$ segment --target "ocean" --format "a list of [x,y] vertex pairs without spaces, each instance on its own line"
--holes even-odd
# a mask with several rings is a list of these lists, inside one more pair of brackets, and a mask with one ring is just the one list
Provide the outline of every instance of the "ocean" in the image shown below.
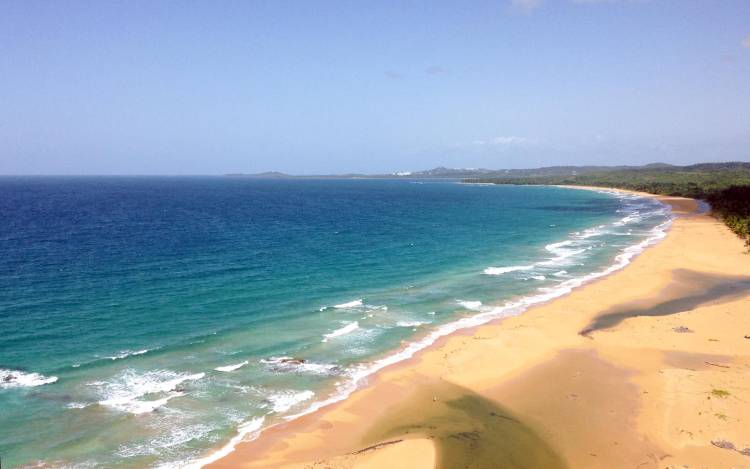
[[516,314],[626,265],[636,254],[665,235],[671,216],[667,207],[652,199],[614,193],[553,187],[474,185],[442,180],[346,180],[300,179],[264,180],[239,177],[1,177],[0,182],[0,455],[4,468],[44,463],[52,467],[196,467],[231,451],[239,440],[255,438],[263,429],[346,397],[379,369],[409,357],[450,332]]

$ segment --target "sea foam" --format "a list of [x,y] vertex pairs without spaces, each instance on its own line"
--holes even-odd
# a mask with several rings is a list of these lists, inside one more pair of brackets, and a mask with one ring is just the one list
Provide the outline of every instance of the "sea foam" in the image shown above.
[[251,440],[255,438],[259,435],[266,417],[260,417],[254,418],[239,425],[237,429],[237,433],[230,439],[230,441],[221,448],[205,457],[193,461],[189,461],[174,463],[167,463],[155,467],[158,469],[199,469],[204,466],[215,462],[231,453],[240,442],[247,440]]
[[179,385],[187,381],[195,381],[204,377],[205,373],[188,374],[162,370],[140,373],[127,369],[112,381],[88,383],[98,388],[103,397],[97,402],[103,406],[119,411],[135,414],[140,414],[150,412],[164,405],[171,399],[185,395],[184,391],[177,389]]
[[31,387],[39,386],[56,382],[59,379],[55,376],[48,377],[38,373],[7,369],[0,368],[0,389]]
[[[191,441],[197,441],[204,438],[209,438],[210,433],[216,429],[215,426],[203,424],[189,424],[187,425],[172,425],[164,434],[154,437],[146,444],[138,443],[121,446],[115,453],[118,457],[127,458],[142,456],[157,455],[166,448],[175,448],[190,442]],[[169,464],[164,464],[156,467],[168,467]],[[171,465],[179,467],[179,463],[175,464]]]
[[268,398],[272,406],[272,410],[278,413],[282,413],[287,411],[296,405],[312,398],[316,394],[312,391],[306,390],[304,391],[286,391],[271,395]]
[[286,356],[281,357],[271,357],[267,359],[261,359],[260,362],[268,366],[271,370],[279,372],[289,372],[307,374],[305,373],[323,375],[334,374],[340,370],[340,366],[333,364],[317,363]]

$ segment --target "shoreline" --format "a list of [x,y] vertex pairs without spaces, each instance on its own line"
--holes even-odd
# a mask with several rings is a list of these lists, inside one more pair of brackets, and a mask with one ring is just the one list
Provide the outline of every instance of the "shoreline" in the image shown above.
[[[290,422],[276,424],[265,429],[260,437],[253,441],[239,443],[233,451],[225,452],[219,460],[216,452],[202,461],[216,460],[212,467],[295,467],[320,461],[337,461],[332,467],[358,467],[370,459],[387,457],[390,453],[408,459],[410,452],[403,449],[412,446],[421,449],[416,453],[429,454],[424,448],[435,448],[436,435],[429,435],[425,438],[402,438],[397,442],[381,447],[377,437],[365,435],[371,428],[377,427],[378,415],[370,415],[361,407],[363,402],[368,402],[379,408],[397,405],[404,390],[387,392],[398,383],[405,382],[408,388],[435,388],[435,393],[440,395],[446,382],[459,386],[467,392],[474,392],[483,399],[487,397],[486,386],[490,383],[493,387],[502,386],[521,370],[550,361],[575,340],[593,340],[576,333],[557,346],[538,344],[531,351],[525,350],[526,359],[514,364],[507,364],[488,376],[486,371],[476,370],[456,380],[449,356],[456,353],[465,356],[468,362],[487,361],[484,345],[502,340],[514,323],[536,322],[540,310],[557,308],[561,302],[570,302],[571,297],[585,295],[596,286],[629,272],[640,259],[663,244],[642,251],[634,260],[628,259],[623,266],[583,282],[587,284],[568,292],[528,306],[523,315],[494,319],[482,325],[470,326],[436,338],[433,342],[404,360],[381,367],[345,399],[319,408]],[[697,204],[691,200],[656,196],[624,190],[574,186],[570,188],[625,193],[653,197],[672,206],[684,220],[693,217],[708,217],[691,213]],[[367,446],[368,441],[374,447],[363,453],[349,454]],[[479,346],[455,345],[469,340],[478,341]],[[418,456],[414,461],[414,467],[422,467]],[[496,347],[496,352],[509,352],[501,347]],[[326,443],[333,436],[337,444]],[[426,399],[428,407],[437,407]],[[438,460],[447,460],[444,452]],[[498,402],[495,395],[488,402]],[[453,353],[440,355],[446,349]],[[527,428],[536,428],[539,424],[532,424]],[[440,402],[434,395],[432,403]],[[359,418],[351,418],[352,411]]]
[[[615,257],[615,261],[599,270],[563,282],[550,293],[540,293],[525,295],[514,301],[488,305],[491,311],[476,310],[474,314],[441,325],[429,333],[408,343],[406,347],[399,349],[372,361],[358,376],[353,377],[343,392],[338,392],[312,404],[307,408],[296,414],[286,416],[285,420],[263,427],[264,417],[256,418],[239,426],[239,432],[227,444],[210,454],[192,462],[188,467],[204,467],[232,454],[237,445],[253,442],[263,434],[278,427],[285,428],[297,419],[322,412],[343,402],[353,394],[375,381],[383,370],[407,365],[422,353],[454,335],[469,334],[476,329],[488,324],[499,323],[508,318],[521,314],[538,305],[547,303],[570,293],[574,290],[626,267],[634,257],[666,236],[665,230],[669,229],[673,218],[671,211],[667,220],[651,230],[652,235],[640,242],[630,246]],[[570,188],[581,189],[609,193],[619,193],[647,198],[654,198],[651,194],[640,193],[626,190],[571,186]],[[670,205],[662,203],[665,208],[669,209]],[[567,188],[567,186],[549,186]],[[247,440],[249,434],[252,438]]]

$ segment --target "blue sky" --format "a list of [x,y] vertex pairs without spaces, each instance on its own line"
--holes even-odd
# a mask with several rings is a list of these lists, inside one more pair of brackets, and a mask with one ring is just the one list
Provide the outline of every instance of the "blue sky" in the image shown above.
[[275,170],[299,174],[417,170],[436,166],[510,168],[566,164],[639,164],[651,162],[689,163],[703,161],[750,160],[750,0],[506,0],[465,2],[419,1],[266,1],[208,2],[136,1],[104,2],[0,0],[0,170],[1,174],[213,174]]

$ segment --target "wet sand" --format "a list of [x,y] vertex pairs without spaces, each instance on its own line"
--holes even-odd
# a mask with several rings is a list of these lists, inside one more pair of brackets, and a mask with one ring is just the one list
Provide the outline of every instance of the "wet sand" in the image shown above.
[[346,400],[289,423],[268,429],[255,441],[244,443],[211,467],[410,468],[493,468],[497,467],[592,468],[636,467],[643,468],[750,468],[750,337],[750,284],[750,259],[741,242],[720,222],[696,211],[697,204],[689,199],[661,197],[678,215],[665,239],[636,258],[628,267],[518,316],[446,337],[411,359],[382,371]]

